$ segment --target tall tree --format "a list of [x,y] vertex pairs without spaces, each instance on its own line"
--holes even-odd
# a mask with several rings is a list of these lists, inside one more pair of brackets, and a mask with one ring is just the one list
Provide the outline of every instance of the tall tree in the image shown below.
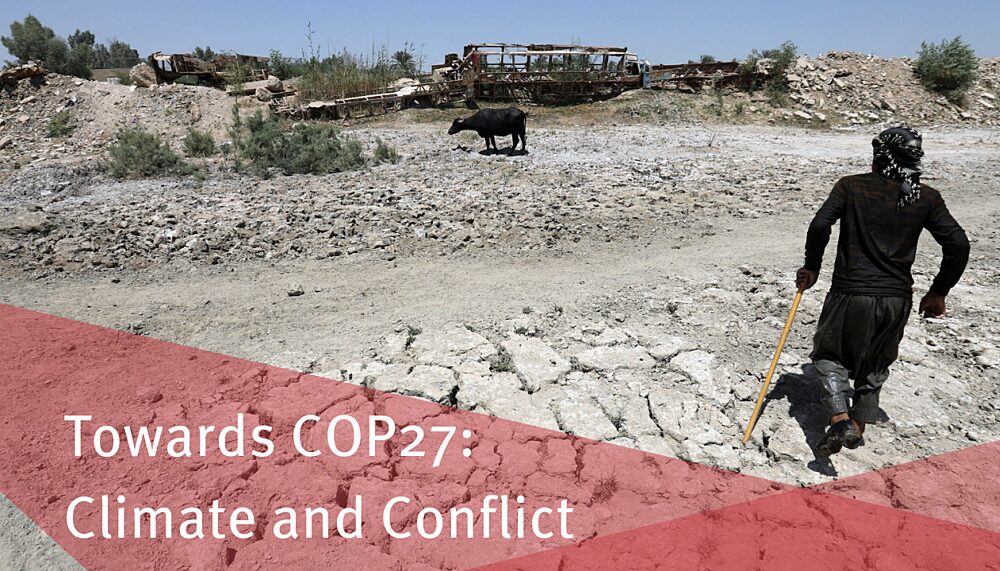
[[96,39],[93,33],[88,30],[82,31],[76,28],[75,32],[68,37],[69,48],[76,48],[79,44],[93,48],[95,44]]
[[95,67],[95,55],[94,51],[95,37],[93,33],[88,30],[84,31],[77,29],[68,37],[69,51],[68,55],[66,73],[88,79],[92,78],[91,68]]
[[53,41],[59,40],[51,28],[43,26],[39,20],[32,15],[28,15],[23,22],[14,21],[10,25],[10,36],[0,37],[0,42],[21,64],[30,61],[46,61],[50,55],[50,52],[53,48]]
[[193,56],[204,61],[208,61],[215,58],[218,54],[212,50],[212,49],[209,45],[204,48],[198,47],[194,48],[192,54]]
[[88,32],[78,32],[74,34],[75,47],[72,51],[66,41],[55,35],[52,29],[45,26],[35,17],[29,14],[22,22],[15,21],[10,24],[10,36],[0,37],[0,42],[16,58],[18,63],[26,63],[31,60],[43,63],[49,70],[59,73],[76,75],[80,77],[90,78],[90,53],[92,48],[87,43],[93,35]]
[[110,43],[109,50],[109,67],[118,68],[122,68],[131,67],[139,62],[139,54],[137,50],[133,48],[127,43],[115,40]]
[[111,58],[108,48],[103,44],[96,44],[92,55],[93,61],[92,67],[96,69],[103,69],[110,68]]
[[404,75],[413,77],[412,76],[416,75],[416,65],[414,56],[409,50],[400,50],[393,53],[392,59],[394,63]]

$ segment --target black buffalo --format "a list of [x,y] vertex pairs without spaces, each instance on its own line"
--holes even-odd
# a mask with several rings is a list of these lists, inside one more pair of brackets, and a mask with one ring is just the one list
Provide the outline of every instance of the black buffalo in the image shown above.
[[522,151],[526,152],[526,125],[527,113],[513,107],[505,109],[483,109],[468,118],[459,118],[454,120],[448,132],[450,136],[467,129],[475,132],[486,141],[486,150],[489,151],[491,143],[494,151],[499,152],[494,137],[498,135],[503,136],[512,135],[512,147],[509,154],[513,155],[517,146],[519,136],[522,147]]

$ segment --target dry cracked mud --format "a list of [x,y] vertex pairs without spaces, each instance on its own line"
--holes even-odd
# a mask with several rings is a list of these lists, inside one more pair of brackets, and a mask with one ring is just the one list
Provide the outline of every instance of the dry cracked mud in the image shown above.
[[[884,400],[885,422],[874,428],[867,447],[838,456],[833,464],[814,458],[811,448],[823,426],[808,363],[809,344],[828,276],[806,295],[753,446],[743,450],[737,443],[787,312],[808,218],[839,175],[864,170],[868,132],[830,132],[760,127],[611,127],[597,130],[535,129],[527,157],[488,156],[462,151],[428,125],[358,130],[360,139],[379,137],[398,145],[404,162],[354,173],[279,178],[263,182],[233,175],[192,189],[183,181],[119,182],[83,179],[67,194],[24,191],[7,198],[7,226],[36,215],[46,230],[8,231],[2,301],[147,335],[372,386],[751,474],[806,485],[994,439],[997,431],[996,228],[996,133],[988,130],[931,129],[926,132],[928,183],[939,186],[973,240],[973,259],[943,321],[912,318]],[[917,290],[927,287],[939,254],[928,239],[916,265]],[[82,240],[91,245],[60,258],[64,243]],[[204,254],[189,246],[191,232],[212,246]],[[356,228],[335,256],[341,225]],[[240,239],[240,226],[257,229],[250,239]],[[112,255],[117,264],[93,263]]]
[[[755,126],[663,126],[543,127],[530,130],[527,156],[486,156],[457,146],[436,124],[372,125],[350,130],[369,145],[378,137],[398,147],[402,162],[353,173],[260,180],[225,173],[197,185],[185,180],[112,181],[81,166],[49,162],[6,173],[0,194],[0,302],[42,311],[605,441],[792,484],[812,485],[1000,438],[1000,306],[997,237],[1000,132],[990,128],[925,128],[927,182],[941,190],[974,244],[969,270],[949,298],[949,317],[937,321],[912,316],[882,401],[884,419],[867,434],[868,445],[826,460],[811,451],[825,425],[807,355],[829,273],[804,298],[769,399],[749,447],[738,443],[790,305],[808,221],[838,177],[866,170],[872,132],[866,128],[831,131]],[[940,254],[930,237],[922,242],[914,272],[918,296],[933,278]],[[25,534],[23,543],[44,546],[44,538]]]

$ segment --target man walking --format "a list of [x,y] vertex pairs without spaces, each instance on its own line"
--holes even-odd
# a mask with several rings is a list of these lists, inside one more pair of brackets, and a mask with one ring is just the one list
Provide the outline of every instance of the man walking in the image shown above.
[[[874,152],[872,172],[841,178],[808,227],[804,266],[796,273],[796,285],[807,290],[816,283],[833,224],[840,220],[840,234],[831,288],[825,300],[817,328],[811,357],[820,380],[821,399],[831,425],[816,450],[824,456],[839,452],[843,446],[852,449],[862,445],[865,425],[877,420],[880,389],[887,378],[911,310],[913,281],[911,271],[921,230],[927,229],[943,249],[940,270],[919,306],[919,313],[930,318],[944,316],[946,296],[962,275],[969,258],[969,243],[965,233],[949,212],[938,191],[921,183],[922,138],[915,130],[905,127],[887,128],[872,141]],[[854,379],[853,396],[849,380]]]

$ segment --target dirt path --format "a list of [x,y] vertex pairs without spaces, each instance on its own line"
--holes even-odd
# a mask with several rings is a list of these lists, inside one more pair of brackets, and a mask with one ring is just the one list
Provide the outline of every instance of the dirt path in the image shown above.
[[[629,288],[645,290],[677,280],[717,282],[741,266],[776,269],[789,276],[798,265],[807,217],[797,214],[752,221],[730,221],[696,244],[680,244],[669,238],[646,245],[588,244],[569,254],[496,256],[488,254],[410,257],[391,261],[367,258],[232,268],[217,271],[193,270],[179,275],[169,271],[130,275],[123,281],[113,274],[96,281],[90,276],[73,277],[38,289],[25,279],[7,279],[0,301],[106,326],[140,331],[158,338],[257,360],[273,361],[283,353],[306,355],[285,364],[300,368],[322,360],[332,362],[355,358],[400,323],[432,327],[451,322],[485,323],[519,313],[525,306],[543,310],[556,305],[585,314],[595,298]],[[1000,207],[1000,196],[987,203],[952,199],[952,210],[970,229],[988,225]],[[289,297],[286,291],[294,284],[303,285],[306,295]],[[926,238],[920,251],[933,256],[936,246]]]
[[[355,358],[400,323],[431,327],[454,321],[476,323],[487,322],[518,314],[526,307],[547,309],[557,305],[576,312],[587,312],[595,298],[627,288],[647,289],[679,278],[710,281],[736,271],[733,260],[753,266],[766,266],[783,259],[789,271],[795,267],[806,220],[799,216],[782,216],[760,221],[736,221],[697,244],[680,245],[670,238],[643,246],[589,244],[570,254],[497,256],[489,254],[411,257],[390,261],[369,258],[234,268],[217,271],[194,271],[180,275],[160,271],[127,277],[128,282],[113,283],[120,278],[107,276],[97,281],[86,275],[38,288],[11,279],[1,301],[110,327],[135,329],[158,338],[258,360],[269,360],[286,351],[300,352],[317,360]],[[287,290],[294,284],[303,285],[306,295],[289,298]],[[308,360],[288,365],[308,365]]]

